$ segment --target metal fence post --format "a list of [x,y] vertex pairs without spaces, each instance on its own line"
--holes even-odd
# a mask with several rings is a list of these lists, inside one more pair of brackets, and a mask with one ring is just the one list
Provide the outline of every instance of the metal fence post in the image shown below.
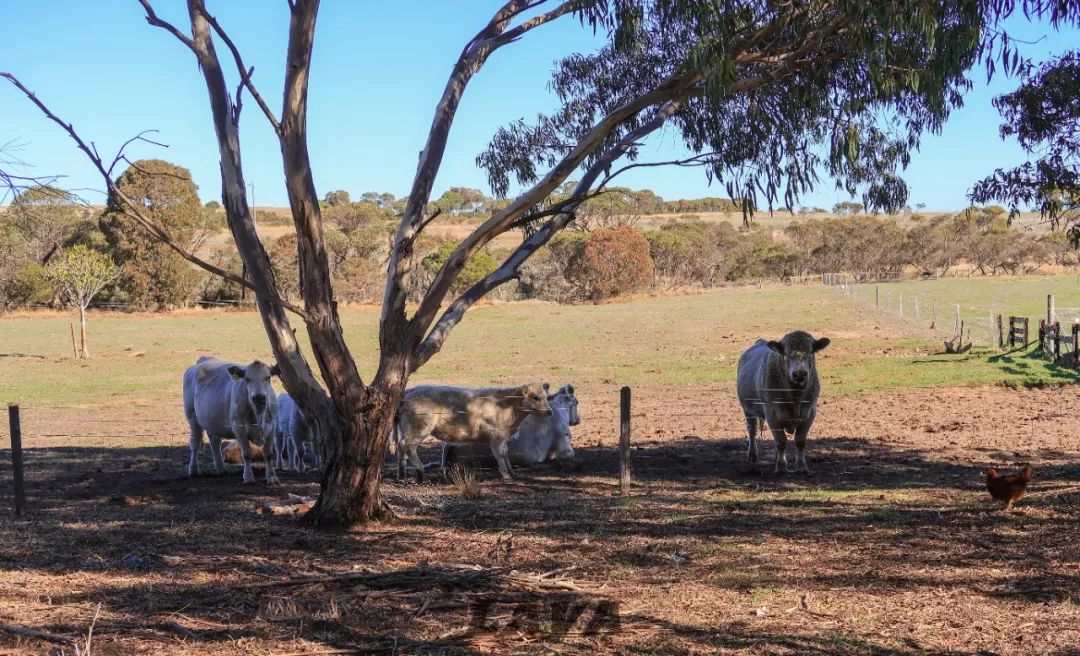
[[631,387],[625,386],[621,388],[620,399],[620,493],[624,496],[629,494],[631,481],[630,448]]
[[10,404],[8,408],[11,448],[14,478],[15,514],[21,517],[25,504],[24,480],[23,471],[23,460],[21,446],[21,429],[19,409],[18,404]]

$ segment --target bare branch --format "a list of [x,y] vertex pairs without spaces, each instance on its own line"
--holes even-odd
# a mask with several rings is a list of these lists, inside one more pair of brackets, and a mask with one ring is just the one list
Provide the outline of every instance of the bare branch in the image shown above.
[[[153,236],[192,263],[213,274],[254,290],[251,283],[204,260],[177,243],[166,231],[144,215],[136,203],[124,194],[118,187],[110,175],[111,170],[119,160],[123,159],[123,148],[107,169],[96,149],[86,143],[78,134],[70,123],[66,123],[54,113],[31,91],[15,76],[6,72],[0,72],[0,76],[7,79],[44,113],[46,117],[63,128],[90,160],[102,176],[109,192],[123,203],[122,213],[133,219]],[[300,308],[278,297],[275,302],[302,317],[306,317],[306,313]],[[125,147],[136,140],[148,141],[139,135],[125,142]]]
[[194,52],[195,48],[193,40],[182,32],[172,24],[158,17],[152,5],[149,0],[139,0],[146,13],[146,20],[150,25],[164,29],[174,36],[189,49]]
[[[207,12],[204,7],[200,5],[200,11],[206,20],[226,45],[232,54],[239,74],[241,78],[241,86],[246,87],[276,132],[280,135],[281,131],[280,123],[253,83],[252,78],[254,67],[245,66],[239,49],[214,17]],[[236,98],[236,107],[234,120],[238,120],[240,109],[240,88],[238,87]]]
[[654,162],[634,162],[618,169],[612,173],[606,174],[604,179],[598,186],[598,190],[602,190],[617,176],[629,170],[637,168],[646,168],[666,166],[701,166],[709,164],[708,158],[717,156],[717,152],[709,152],[696,155],[688,158]]

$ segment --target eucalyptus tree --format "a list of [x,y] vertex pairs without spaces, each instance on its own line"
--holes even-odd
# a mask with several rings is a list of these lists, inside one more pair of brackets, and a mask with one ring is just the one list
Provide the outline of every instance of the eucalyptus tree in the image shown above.
[[[331,284],[321,211],[307,146],[308,90],[319,0],[288,0],[289,33],[280,111],[276,113],[258,89],[238,46],[201,0],[187,0],[188,24],[182,29],[158,15],[149,0],[139,0],[150,24],[169,33],[195,57],[206,86],[221,159],[222,201],[248,279],[203,262],[203,267],[253,289],[284,383],[319,432],[327,461],[320,497],[308,517],[317,526],[339,528],[389,515],[378,494],[384,453],[399,402],[410,376],[438,352],[466,312],[480,297],[517,276],[523,263],[573,219],[576,209],[627,168],[661,163],[638,161],[642,140],[664,127],[681,139],[690,153],[670,165],[701,166],[750,212],[759,205],[792,204],[826,175],[847,192],[862,193],[868,207],[899,208],[908,197],[899,173],[923,132],[938,129],[969,86],[964,73],[982,58],[988,61],[1009,54],[1007,37],[987,32],[1014,3],[999,0],[642,0],[508,0],[461,48],[439,97],[390,251],[380,322],[378,365],[372,380],[362,380],[343,334]],[[477,161],[486,170],[494,193],[506,200],[442,261],[414,312],[407,312],[406,301],[415,266],[414,243],[439,212],[429,212],[431,193],[462,98],[472,80],[498,51],[556,20],[576,20],[608,37],[596,54],[564,52],[551,83],[561,107],[533,123],[518,122],[500,129]],[[296,237],[302,306],[283,298],[248,207],[240,138],[241,93],[246,91],[277,134]],[[459,293],[455,284],[469,261],[498,235],[528,225],[528,236],[490,273]],[[49,116],[71,134],[111,187],[108,163],[20,81],[7,77]],[[291,327],[290,311],[303,321],[321,378],[320,384]],[[132,202],[125,207],[138,224],[166,241],[170,236]],[[235,67],[236,93],[232,92],[218,48],[223,46]],[[1028,0],[1034,10],[1048,11],[1050,0]],[[578,181],[564,194],[551,198],[573,176]],[[172,246],[194,262],[200,259],[173,242]]]
[[1026,152],[1036,156],[1033,160],[1009,169],[999,169],[975,185],[969,194],[974,203],[997,201],[1008,202],[1014,215],[1023,206],[1033,207],[1056,228],[1064,227],[1074,247],[1080,246],[1080,102],[1077,95],[1080,90],[1080,51],[1071,50],[1039,66],[1025,65],[1021,87],[1012,92],[995,98],[993,102],[1005,119],[999,131],[1003,139],[1015,137]]

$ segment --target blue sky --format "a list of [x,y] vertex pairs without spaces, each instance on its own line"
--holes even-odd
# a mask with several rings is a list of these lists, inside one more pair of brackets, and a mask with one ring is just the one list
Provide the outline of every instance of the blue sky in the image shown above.
[[[137,0],[43,0],[31,3],[5,3],[0,24],[0,68],[14,73],[103,152],[112,152],[131,135],[151,127],[168,149],[142,145],[131,151],[132,157],[160,157],[190,168],[204,201],[219,197],[218,157],[203,84],[191,54],[169,35],[146,24]],[[341,188],[356,196],[367,190],[406,193],[437,101],[450,68],[465,42],[486,22],[498,1],[434,0],[422,3],[326,1],[320,12],[310,100],[310,146],[319,193]],[[466,91],[434,195],[451,186],[489,187],[473,160],[499,125],[552,108],[554,102],[546,86],[552,62],[567,52],[592,49],[599,41],[572,18],[564,18],[497,52]],[[1003,143],[997,134],[1000,118],[990,103],[993,96],[1013,88],[1017,82],[1000,75],[987,87],[984,72],[974,71],[975,88],[940,135],[927,135],[904,177],[911,187],[911,201],[937,211],[963,208],[969,186],[996,166],[1011,166],[1025,159],[1014,143]],[[0,86],[0,143],[14,139],[23,144],[18,157],[33,165],[33,174],[64,174],[63,187],[101,190],[101,182],[72,141],[14,89]],[[260,90],[276,110],[279,104],[288,16],[284,0],[208,0],[210,8],[240,46]],[[255,104],[248,99],[241,126],[247,179],[254,183],[258,205],[286,205],[277,141]],[[700,170],[664,168],[627,173],[621,184],[650,188],[667,199],[727,194],[721,186],[710,186]],[[1039,43],[1021,48],[1037,61],[1080,40],[1080,30],[1058,33],[1017,20],[1009,27],[1015,36]],[[667,159],[682,153],[673,132],[657,135],[644,149],[646,159]],[[803,198],[803,204],[830,207],[843,197],[825,180],[818,191]],[[180,0],[156,0],[158,13],[182,27],[185,14]],[[100,193],[85,192],[90,202],[102,202]]]

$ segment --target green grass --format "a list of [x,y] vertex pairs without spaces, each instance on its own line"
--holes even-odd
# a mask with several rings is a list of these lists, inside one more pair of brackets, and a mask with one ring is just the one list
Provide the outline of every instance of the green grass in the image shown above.
[[1025,276],[969,278],[944,278],[934,280],[858,285],[854,289],[855,296],[872,305],[875,301],[875,286],[879,291],[879,301],[883,307],[887,302],[890,313],[898,314],[900,295],[904,297],[905,315],[910,320],[913,316],[915,298],[919,300],[922,320],[928,325],[936,302],[938,325],[952,330],[955,306],[959,305],[962,319],[982,322],[979,331],[990,313],[1031,318],[1032,332],[1037,331],[1038,319],[1046,316],[1047,295],[1053,294],[1058,308],[1080,308],[1080,279],[1076,276]]
[[[412,381],[472,385],[516,384],[539,378],[558,385],[571,380],[587,393],[608,393],[623,385],[731,386],[739,354],[758,336],[777,337],[796,327],[833,338],[833,345],[818,358],[824,388],[834,394],[923,387],[1074,382],[1075,373],[1028,354],[1007,354],[976,350],[963,356],[940,356],[941,340],[920,323],[895,321],[862,300],[819,286],[743,287],[687,296],[650,298],[602,305],[563,306],[527,303],[480,307],[470,312],[439,353]],[[204,352],[240,362],[271,356],[259,317],[252,312],[217,312],[139,316],[92,312],[89,325],[92,360],[81,361],[71,358],[69,316],[53,314],[0,318],[0,400],[30,404],[179,405],[181,372]],[[1080,286],[1071,278],[968,279],[912,283],[914,289],[936,290],[942,297],[966,293],[974,306],[1001,297],[1020,307],[1038,307],[1048,293],[1059,294],[1059,305],[1080,304]],[[377,312],[365,308],[342,311],[347,340],[366,380],[373,373],[377,344]]]

